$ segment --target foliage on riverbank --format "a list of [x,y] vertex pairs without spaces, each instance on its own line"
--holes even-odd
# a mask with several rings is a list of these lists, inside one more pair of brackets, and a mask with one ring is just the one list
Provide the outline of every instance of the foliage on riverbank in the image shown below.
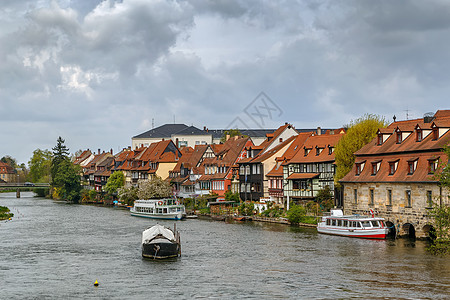
[[433,209],[429,213],[429,214],[433,221],[433,226],[435,230],[436,239],[432,241],[428,249],[430,253],[440,255],[446,254],[450,254],[450,206],[448,206],[435,204]]
[[7,207],[1,206],[0,207],[0,220],[3,220],[11,218],[15,215],[14,214],[10,212],[10,211]]

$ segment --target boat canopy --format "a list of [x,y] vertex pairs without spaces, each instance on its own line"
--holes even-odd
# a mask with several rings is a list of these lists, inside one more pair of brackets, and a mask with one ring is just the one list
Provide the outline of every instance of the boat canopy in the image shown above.
[[155,225],[145,230],[142,234],[142,243],[146,243],[150,241],[154,238],[159,235],[161,235],[170,240],[175,240],[175,238],[174,233],[170,229],[158,224]]
[[340,209],[331,209],[331,216],[338,217],[342,217],[343,215],[343,211]]

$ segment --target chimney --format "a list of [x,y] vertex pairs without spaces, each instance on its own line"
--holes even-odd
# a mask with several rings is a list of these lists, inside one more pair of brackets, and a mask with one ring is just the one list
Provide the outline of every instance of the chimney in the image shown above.
[[179,146],[179,140],[177,137],[175,143],[178,148]]
[[113,153],[113,149],[111,147],[110,152],[112,155]]
[[99,147],[98,149],[98,154],[102,153],[101,152],[101,149]]
[[321,127],[317,127],[317,135],[321,135]]
[[205,125],[203,129],[205,132],[207,128],[206,127]]

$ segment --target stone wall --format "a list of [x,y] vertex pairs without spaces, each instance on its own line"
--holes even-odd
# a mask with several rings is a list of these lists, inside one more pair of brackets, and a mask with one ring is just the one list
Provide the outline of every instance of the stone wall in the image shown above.
[[[448,190],[440,188],[437,183],[344,183],[344,214],[354,214],[369,215],[371,209],[375,212],[376,216],[384,218],[388,222],[392,223],[396,230],[398,236],[407,236],[414,233],[416,238],[423,238],[427,237],[432,221],[428,216],[431,206],[429,203],[429,196],[431,191],[431,200],[436,203],[449,203],[450,194]],[[357,191],[357,198],[355,203],[355,188]],[[408,196],[409,192],[411,196],[408,202]],[[389,199],[389,194],[391,194],[391,202]]]

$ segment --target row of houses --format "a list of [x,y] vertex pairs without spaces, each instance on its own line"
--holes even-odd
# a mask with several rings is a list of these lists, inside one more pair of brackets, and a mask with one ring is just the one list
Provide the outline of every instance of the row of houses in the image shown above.
[[[434,173],[439,167],[447,164],[447,156],[441,151],[450,141],[450,110],[442,110],[422,119],[395,121],[386,128],[379,129],[375,139],[355,153],[356,160],[352,170],[341,181],[343,188],[339,193],[334,187],[335,161],[335,148],[340,139],[346,134],[344,129],[307,129],[299,130],[287,123],[274,130],[247,132],[248,136],[228,137],[224,143],[212,143],[214,137],[209,129],[200,130],[194,127],[165,125],[132,138],[133,148],[124,149],[114,156],[112,151],[93,153],[87,149],[75,160],[84,170],[83,175],[89,186],[100,191],[113,171],[124,171],[127,184],[137,185],[142,181],[157,175],[172,183],[174,195],[184,198],[216,193],[219,201],[223,200],[227,190],[238,193],[242,201],[271,202],[281,206],[291,202],[305,202],[314,200],[319,191],[328,186],[335,195],[335,205],[344,208],[345,212],[364,214],[371,210],[384,217],[394,226],[399,234],[421,236],[426,235],[430,228],[430,221],[427,213],[435,201],[450,203],[448,190],[441,188]],[[211,140],[200,139],[211,134]]]

